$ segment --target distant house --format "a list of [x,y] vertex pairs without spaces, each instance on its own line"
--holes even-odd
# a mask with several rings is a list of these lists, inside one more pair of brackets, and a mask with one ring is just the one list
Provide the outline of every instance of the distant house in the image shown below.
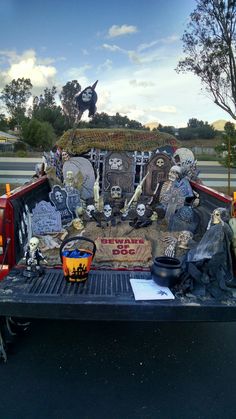
[[18,142],[18,138],[15,136],[2,131],[0,131],[0,151],[5,152],[10,152],[14,151],[15,144]]

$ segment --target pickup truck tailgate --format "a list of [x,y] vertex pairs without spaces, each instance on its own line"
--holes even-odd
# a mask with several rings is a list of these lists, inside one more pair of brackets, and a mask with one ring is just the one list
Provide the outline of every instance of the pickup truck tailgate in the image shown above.
[[89,320],[125,321],[236,321],[236,298],[228,298],[223,301],[218,301],[212,298],[205,298],[177,297],[173,300],[145,301],[135,301],[130,282],[130,278],[143,278],[150,279],[152,275],[148,272],[132,271],[104,271],[94,270],[90,271],[88,280],[84,283],[69,283],[65,280],[61,269],[46,269],[43,276],[29,279],[23,276],[23,268],[16,267],[0,284],[0,316],[10,316],[36,318]]

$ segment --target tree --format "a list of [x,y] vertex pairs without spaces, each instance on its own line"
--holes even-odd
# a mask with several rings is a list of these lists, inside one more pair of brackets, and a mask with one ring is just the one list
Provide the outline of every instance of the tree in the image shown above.
[[2,92],[1,99],[4,103],[11,117],[17,121],[18,126],[20,126],[25,116],[26,108],[26,104],[31,94],[32,85],[30,79],[18,78],[17,80],[13,79],[10,83],[5,86]]
[[33,108],[31,112],[31,117],[41,122],[47,122],[51,124],[57,136],[62,135],[64,131],[70,128],[67,117],[63,113],[61,107],[57,105],[55,97],[57,90],[54,85],[51,89],[47,88],[44,89],[44,93],[39,96],[35,96],[33,99]]
[[34,148],[42,150],[49,150],[53,144],[55,140],[55,134],[53,129],[51,125],[47,122],[41,122],[36,119],[32,118],[29,122],[25,122],[22,127],[22,134],[24,141]]
[[5,115],[1,113],[0,116],[0,130],[3,131],[7,131],[8,127],[9,128],[7,120]]
[[196,0],[197,6],[190,16],[190,20],[182,38],[185,58],[178,63],[177,72],[191,72],[198,76],[206,90],[217,105],[225,111],[234,119],[236,119],[236,64],[235,60],[236,42],[235,30],[236,20],[236,0]]
[[75,95],[79,93],[81,91],[81,87],[77,80],[73,80],[68,82],[62,88],[62,90],[59,96],[61,101],[64,114],[68,117],[70,127],[71,125],[72,127],[75,122],[77,111],[78,111],[76,107],[75,100]]

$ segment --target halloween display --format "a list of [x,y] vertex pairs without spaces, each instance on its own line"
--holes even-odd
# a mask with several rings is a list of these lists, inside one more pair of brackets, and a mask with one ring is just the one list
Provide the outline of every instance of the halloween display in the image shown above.
[[24,258],[26,262],[26,269],[23,271],[23,275],[28,277],[30,278],[36,276],[37,276],[43,273],[43,270],[39,263],[43,260],[45,263],[47,262],[45,258],[41,252],[39,248],[39,239],[33,236],[30,240],[25,253]]
[[97,81],[91,86],[86,87],[83,91],[76,95],[75,100],[76,106],[78,110],[76,121],[77,122],[80,120],[84,112],[87,110],[89,111],[88,116],[90,117],[94,115],[96,111],[97,94],[95,90],[98,81]]
[[[47,251],[57,250],[62,239],[59,235],[64,227],[67,235],[67,250],[60,248],[65,278],[70,282],[81,282],[88,278],[87,260],[90,265],[95,253],[75,247],[71,238],[79,234],[96,243],[98,249],[93,264],[99,268],[105,266],[110,269],[136,267],[149,268],[158,283],[166,276],[171,287],[178,277],[182,280],[175,285],[179,292],[187,293],[204,297],[209,295],[218,298],[229,292],[233,283],[232,263],[230,249],[233,236],[232,229],[236,231],[235,223],[231,220],[232,230],[229,224],[229,216],[224,208],[216,208],[211,214],[205,213],[205,220],[201,215],[200,197],[192,190],[191,181],[197,177],[196,161],[191,150],[181,148],[169,153],[156,148],[147,153],[130,152],[129,143],[133,138],[131,132],[123,133],[125,148],[120,143],[120,131],[107,133],[94,130],[94,136],[98,135],[98,144],[107,142],[115,148],[102,146],[100,150],[96,149],[85,157],[76,156],[77,144],[77,134],[82,136],[82,131],[74,131],[71,147],[61,148],[60,157],[58,147],[54,152],[62,165],[62,173],[63,185],[54,184],[48,197],[53,204],[43,201],[31,210],[30,219],[33,229],[23,223],[19,226],[18,243],[23,247],[29,230],[40,237]],[[38,239],[33,237],[37,251],[33,254],[31,248],[27,246],[25,275],[31,276],[40,271],[40,261],[45,260],[40,251]],[[86,92],[82,92],[84,103],[89,103],[93,93],[91,88]],[[82,142],[89,143],[91,134],[84,130]],[[146,145],[140,140],[143,150]],[[49,234],[54,236],[51,241]]]

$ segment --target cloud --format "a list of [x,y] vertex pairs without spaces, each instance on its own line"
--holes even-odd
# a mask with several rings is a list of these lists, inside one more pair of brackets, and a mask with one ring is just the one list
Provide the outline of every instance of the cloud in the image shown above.
[[49,65],[55,60],[51,59],[46,59],[42,61],[36,57],[35,51],[31,49],[26,51],[20,55],[13,51],[0,51],[0,55],[6,63],[5,68],[2,72],[3,79],[5,84],[10,82],[11,80],[19,78],[30,78],[33,85],[36,89],[40,87],[44,88],[51,85],[56,75],[57,71],[55,66]]
[[122,36],[135,33],[137,32],[137,27],[132,25],[127,25],[125,24],[120,26],[116,25],[111,26],[108,31],[108,37],[111,38]]
[[151,81],[147,80],[148,81],[139,81],[135,79],[129,81],[130,85],[134,87],[146,87],[144,88],[155,86],[155,83]]
[[102,48],[106,49],[112,52],[116,52],[117,51],[121,52],[125,52],[127,51],[123,49],[116,45],[113,45],[107,44],[106,43],[102,45]]
[[163,106],[159,106],[157,109],[158,112],[167,113],[176,113],[177,111],[175,106],[167,105],[161,105]]
[[105,71],[110,71],[112,68],[112,60],[108,59],[106,59],[106,61],[98,66],[97,72],[98,70],[98,72],[102,71],[100,72]]

